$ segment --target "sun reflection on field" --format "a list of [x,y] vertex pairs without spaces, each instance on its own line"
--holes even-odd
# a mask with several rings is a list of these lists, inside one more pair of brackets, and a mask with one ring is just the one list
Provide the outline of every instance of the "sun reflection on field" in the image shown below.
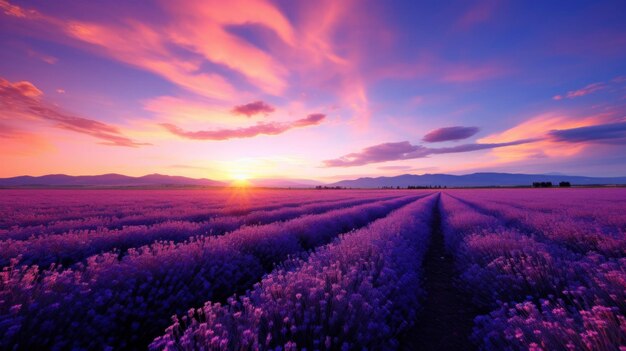
[[254,190],[251,186],[251,184],[246,174],[238,174],[232,176],[233,180],[232,180],[228,189],[229,195],[225,204],[227,208],[231,208],[233,209],[238,208],[243,209],[247,208],[252,204],[253,200],[252,198]]

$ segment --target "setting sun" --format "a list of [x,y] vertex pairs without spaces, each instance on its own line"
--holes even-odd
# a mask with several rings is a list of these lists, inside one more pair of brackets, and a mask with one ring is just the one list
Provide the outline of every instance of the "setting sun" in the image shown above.
[[249,181],[250,177],[250,175],[246,173],[239,172],[237,173],[233,173],[231,176],[232,181],[229,185],[236,187],[247,187],[251,185]]
[[248,174],[242,173],[236,173],[232,175],[232,179],[235,181],[246,181],[250,178]]

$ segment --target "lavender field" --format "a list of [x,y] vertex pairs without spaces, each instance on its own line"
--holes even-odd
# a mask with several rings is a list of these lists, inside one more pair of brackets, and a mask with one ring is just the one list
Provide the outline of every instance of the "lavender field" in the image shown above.
[[603,189],[349,190],[284,190],[227,188],[205,190],[0,190],[0,345],[3,350],[442,350],[626,350],[626,188]]

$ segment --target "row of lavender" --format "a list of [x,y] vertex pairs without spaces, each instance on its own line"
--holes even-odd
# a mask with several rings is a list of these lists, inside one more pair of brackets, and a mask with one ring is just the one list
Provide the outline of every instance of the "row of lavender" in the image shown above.
[[280,192],[254,189],[237,191],[211,190],[154,191],[146,192],[127,190],[93,190],[71,191],[57,190],[23,191],[3,190],[0,199],[0,239],[26,240],[34,236],[66,233],[71,231],[105,229],[113,230],[136,225],[152,225],[168,221],[202,222],[216,217],[240,215],[262,210],[266,211],[300,206],[308,204],[359,198],[373,198],[389,196],[388,192],[370,191],[366,193],[346,192],[339,194],[299,190]]
[[[509,200],[511,205],[504,204],[506,199],[498,199],[499,192],[477,192],[465,191],[442,196],[443,226],[448,249],[454,254],[461,274],[462,286],[470,293],[475,304],[493,312],[476,319],[474,337],[483,349],[492,350],[618,350],[626,345],[626,321],[623,316],[626,312],[626,262],[623,243],[626,239],[618,225],[602,232],[597,231],[597,222],[580,220],[585,212],[577,208],[577,214],[569,217],[565,211],[545,211],[524,208],[524,201]],[[579,193],[558,193],[562,197]],[[620,208],[621,204],[612,202],[610,206]],[[569,202],[571,206],[585,206]]]
[[239,297],[233,296],[224,304],[209,301],[199,308],[190,310],[182,318],[174,317],[174,323],[167,329],[166,334],[156,339],[149,348],[153,350],[305,350],[340,350],[362,349],[381,350],[398,349],[398,337],[414,323],[419,304],[421,263],[428,245],[433,205],[439,195],[433,195],[406,206],[360,230],[344,235],[337,241],[317,250],[307,258],[292,258],[268,275],[249,292]]
[[0,200],[0,224],[1,234],[20,228],[38,227],[49,233],[81,228],[86,229],[104,226],[111,228],[124,225],[147,224],[164,220],[191,218],[195,214],[203,216],[214,210],[222,211],[222,214],[239,214],[260,203],[266,206],[273,203],[285,205],[289,203],[299,204],[311,198],[319,200],[325,197],[336,198],[327,194],[296,191],[281,193],[261,190],[249,191],[213,190],[154,190],[149,192],[137,190],[3,190]]
[[178,242],[183,241],[195,236],[218,235],[231,231],[246,225],[256,225],[288,220],[304,215],[321,213],[332,210],[354,206],[378,200],[390,199],[395,197],[365,198],[330,200],[294,207],[288,206],[276,209],[260,209],[242,215],[224,216],[217,216],[205,221],[195,222],[176,220],[163,222],[151,225],[140,225],[126,226],[120,229],[101,228],[94,230],[72,230],[66,233],[60,234],[43,235],[32,237],[28,240],[18,240],[8,239],[0,241],[0,266],[7,266],[12,260],[20,264],[36,264],[40,266],[48,266],[54,263],[67,265],[79,262],[93,255],[116,249],[123,253],[132,248],[149,244],[160,240]]
[[483,210],[504,219],[513,226],[532,233],[542,240],[558,243],[570,250],[583,255],[591,251],[599,253],[605,256],[619,258],[626,256],[626,191],[622,189],[578,189],[562,191],[553,188],[552,191],[538,192],[501,191],[481,192],[466,191],[461,193],[462,197],[478,203]]
[[316,247],[327,243],[340,234],[365,225],[416,199],[415,195],[363,204],[318,214],[306,215],[287,221],[254,226],[246,226],[221,236],[200,236],[179,243],[159,242],[137,248],[130,248],[121,258],[116,251],[88,257],[84,262],[69,268],[54,266],[44,270],[34,266],[22,266],[12,265],[4,269],[0,277],[0,343],[4,346],[11,345],[16,349],[100,349],[109,347],[117,349],[136,349],[144,347],[167,326],[170,315],[181,312],[208,299],[220,301],[234,293],[248,289],[276,264],[293,255],[300,255]]

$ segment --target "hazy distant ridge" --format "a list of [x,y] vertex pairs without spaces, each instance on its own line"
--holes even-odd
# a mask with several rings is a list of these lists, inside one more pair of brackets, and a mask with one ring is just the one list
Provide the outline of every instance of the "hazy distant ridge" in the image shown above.
[[[599,185],[626,184],[626,177],[592,177],[544,174],[476,173],[464,175],[433,174],[415,175],[408,174],[391,177],[361,178],[351,180],[345,180],[325,185],[358,188],[377,188],[385,186],[430,186],[469,187],[492,186],[519,186],[530,185],[534,182],[551,182],[555,185],[562,181],[567,181],[574,185]],[[38,176],[21,176],[9,178],[0,178],[0,186],[7,187],[129,187],[152,186],[228,186],[230,183],[203,178],[199,179],[180,176],[174,176],[154,174],[138,177],[134,177],[117,174],[111,174],[84,176],[72,176],[60,174]],[[269,187],[289,187],[300,188],[311,187],[324,184],[313,180],[299,179],[258,179],[249,181],[252,186]]]
[[403,187],[412,186],[434,186],[439,185],[443,186],[464,187],[497,186],[515,186],[530,185],[534,182],[550,182],[557,184],[562,181],[567,181],[574,185],[595,185],[626,184],[626,177],[593,177],[558,175],[528,174],[492,173],[475,173],[464,175],[433,174],[415,175],[408,174],[391,177],[378,177],[374,178],[368,177],[351,180],[343,180],[330,185],[335,186],[362,188],[375,188],[385,186],[399,186]]
[[223,186],[227,184],[222,182],[208,179],[197,179],[179,176],[172,176],[156,174],[152,174],[139,177],[134,177],[117,174],[112,174],[81,176],[72,176],[61,174],[55,174],[36,177],[30,176],[21,176],[9,178],[0,178],[0,186],[55,186],[64,187],[81,186],[85,187],[108,186],[213,186]]

